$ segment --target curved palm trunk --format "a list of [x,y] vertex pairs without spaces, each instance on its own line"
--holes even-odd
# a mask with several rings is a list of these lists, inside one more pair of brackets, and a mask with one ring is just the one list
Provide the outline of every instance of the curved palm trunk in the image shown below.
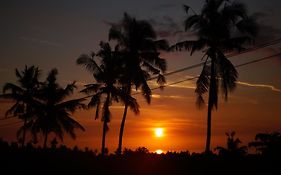
[[44,143],[43,148],[46,149],[47,147],[48,135],[48,131],[45,135],[44,139]]
[[27,119],[26,118],[24,119],[23,132],[22,145],[23,148],[25,146],[26,132],[26,127]]
[[103,127],[102,142],[101,155],[104,156],[105,154],[105,140],[107,129],[107,125],[109,114],[109,109],[110,97],[110,93],[107,93],[107,97],[106,101],[104,105],[106,105],[105,108],[106,112],[105,110],[105,115],[107,116],[104,116]]
[[101,155],[104,156],[105,154],[105,141],[106,131],[107,123],[106,125],[107,121],[105,119],[103,123],[103,127],[102,142]]
[[[117,154],[121,154],[122,152],[122,146],[123,136],[125,124],[127,114],[128,106],[127,102],[125,102],[125,106],[123,115],[120,127],[119,137],[119,141],[118,145]],[[128,94],[131,94],[131,85],[132,84],[128,83],[129,85],[127,90]]]
[[215,67],[214,60],[212,57],[211,62],[211,74],[210,83],[209,94],[208,105],[207,122],[207,133],[206,142],[205,153],[210,153],[211,151],[210,144],[211,146],[211,119],[213,104],[214,101],[213,100],[214,91],[215,73]]
[[[211,149],[210,151],[211,136],[211,119],[212,109],[210,103],[208,105],[207,121],[207,135],[206,142],[205,153],[210,153]],[[209,102],[210,100],[210,94],[209,96]]]
[[118,150],[117,148],[117,153],[120,154],[122,153],[122,143],[124,128],[127,114],[128,106],[127,102],[125,105],[123,116],[120,127],[119,139]]

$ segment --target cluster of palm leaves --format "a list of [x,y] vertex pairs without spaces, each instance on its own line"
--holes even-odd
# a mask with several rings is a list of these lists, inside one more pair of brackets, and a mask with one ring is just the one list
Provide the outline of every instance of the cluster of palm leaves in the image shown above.
[[84,108],[83,99],[66,100],[67,97],[71,95],[76,87],[74,82],[68,85],[64,88],[60,87],[56,81],[56,77],[58,73],[56,69],[51,70],[47,77],[45,82],[39,82],[40,70],[34,66],[28,67],[26,66],[23,71],[15,70],[18,81],[18,84],[8,83],[5,84],[3,90],[4,94],[1,95],[0,98],[6,98],[15,101],[15,104],[7,111],[6,115],[16,116],[23,121],[23,125],[18,131],[17,135],[23,147],[25,144],[27,130],[31,133],[33,140],[36,140],[38,134],[44,135],[44,148],[48,147],[47,146],[49,133],[52,133],[59,137],[62,141],[64,133],[69,134],[73,139],[76,136],[74,132],[75,127],[84,130],[84,129],[78,122],[71,118],[71,114],[78,108]]
[[165,59],[161,58],[158,50],[163,49],[168,49],[168,43],[164,40],[156,40],[156,34],[151,25],[146,21],[136,20],[125,13],[123,19],[120,24],[112,27],[109,32],[109,40],[116,40],[117,44],[113,50],[109,43],[101,42],[100,45],[100,49],[97,54],[93,53],[89,55],[82,54],[77,60],[77,64],[85,66],[85,68],[91,72],[97,83],[91,84],[87,84],[81,92],[86,93],[91,99],[87,107],[96,107],[96,118],[99,118],[100,107],[102,110],[101,119],[103,122],[102,155],[104,155],[105,145],[105,136],[108,128],[107,124],[110,120],[110,112],[109,108],[113,102],[122,102],[124,105],[124,112],[120,127],[119,142],[117,152],[121,155],[122,145],[122,140],[128,107],[137,115],[139,112],[139,106],[135,98],[132,97],[132,88],[136,88],[136,91],[140,89],[147,102],[150,103],[151,99],[151,90],[147,83],[148,80],[153,74],[158,76],[157,82],[162,86],[165,81],[163,74],[166,70],[166,63]]
[[203,95],[208,92],[209,94],[208,105],[207,128],[207,135],[205,152],[210,152],[211,150],[210,146],[211,142],[211,114],[214,107],[217,108],[218,104],[218,98],[219,90],[221,90],[226,101],[229,93],[234,90],[236,86],[236,81],[238,77],[238,73],[233,64],[229,61],[225,55],[226,52],[240,51],[244,49],[243,44],[252,42],[257,33],[257,26],[254,19],[248,16],[246,7],[240,2],[225,0],[206,0],[200,14],[195,13],[191,15],[188,12],[190,7],[185,5],[184,7],[187,14],[187,19],[184,21],[185,29],[193,32],[197,38],[196,40],[189,40],[180,42],[174,45],[171,49],[180,50],[184,49],[190,51],[191,55],[196,51],[203,51],[205,56],[201,59],[205,61],[202,71],[196,83],[197,104],[200,108],[204,103]]

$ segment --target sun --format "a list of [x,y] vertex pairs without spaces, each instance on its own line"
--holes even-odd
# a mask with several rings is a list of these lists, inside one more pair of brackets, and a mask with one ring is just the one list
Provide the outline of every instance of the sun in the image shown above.
[[163,128],[155,128],[154,133],[156,137],[163,137],[164,135],[164,133]]
[[159,149],[158,149],[154,152],[157,154],[162,154],[163,152],[163,150]]

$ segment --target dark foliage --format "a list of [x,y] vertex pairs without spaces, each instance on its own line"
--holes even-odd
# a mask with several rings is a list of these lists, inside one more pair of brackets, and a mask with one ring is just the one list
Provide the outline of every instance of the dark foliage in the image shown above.
[[191,154],[188,152],[167,152],[169,153],[159,155],[154,153],[149,153],[146,148],[142,147],[134,151],[126,149],[123,155],[117,155],[111,154],[105,157],[103,157],[88,149],[81,150],[76,147],[72,149],[62,146],[56,148],[41,149],[43,148],[35,148],[28,144],[23,148],[17,146],[17,143],[9,144],[0,139],[0,155],[1,171],[11,174],[27,174],[31,175],[39,174],[43,175],[52,174],[81,174],[85,175],[89,174],[108,175],[127,175],[131,174],[138,175],[153,175],[157,174],[166,175],[177,174],[175,175],[211,174],[222,175],[226,174],[230,175],[243,174],[265,174],[270,175],[280,171],[278,162],[278,158],[262,159],[261,155],[249,155],[236,159],[225,159],[224,157],[213,154],[208,155],[196,153]]

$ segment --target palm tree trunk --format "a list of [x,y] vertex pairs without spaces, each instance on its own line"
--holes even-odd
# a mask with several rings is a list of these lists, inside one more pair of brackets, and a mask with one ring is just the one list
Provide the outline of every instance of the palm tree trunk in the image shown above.
[[27,119],[26,118],[24,119],[23,132],[22,145],[23,148],[25,146],[26,132],[26,127]]
[[118,148],[117,150],[117,154],[121,154],[122,152],[122,143],[124,128],[127,114],[128,106],[127,102],[125,105],[123,116],[120,127],[119,140]]
[[105,119],[103,125],[102,141],[101,155],[104,156],[105,154],[105,141],[106,131],[107,123],[106,125],[107,121]]
[[103,127],[102,142],[102,146],[101,150],[102,148],[101,153],[103,157],[105,154],[105,140],[107,129],[107,122],[109,122],[109,117],[110,113],[109,112],[110,98],[110,94],[111,93],[107,92],[107,97],[106,101],[104,105],[105,105],[105,110],[107,110],[103,112],[105,112],[105,116],[102,117],[104,117],[103,121],[104,119]]
[[[207,135],[206,142],[205,153],[210,153],[210,149],[211,137],[211,119],[212,109],[210,103],[208,105],[207,121]],[[210,95],[209,96],[209,102],[210,100]],[[210,92],[208,93],[210,94]]]
[[[128,104],[129,103],[125,102],[125,106],[123,115],[120,127],[119,137],[119,141],[118,145],[117,154],[120,154],[118,155],[122,154],[122,146],[123,136],[125,124],[127,113],[128,108]],[[131,92],[131,82],[128,82],[127,91],[128,94],[132,93]]]
[[46,132],[44,140],[44,143],[43,148],[46,149],[47,147],[48,133],[49,132]]
[[214,87],[215,75],[215,69],[214,58],[212,58],[211,61],[211,73],[209,93],[208,105],[207,122],[207,133],[206,142],[205,153],[207,154],[211,152],[211,147],[210,149],[211,141],[211,119],[213,104],[213,97],[214,89],[212,89],[216,87]]

